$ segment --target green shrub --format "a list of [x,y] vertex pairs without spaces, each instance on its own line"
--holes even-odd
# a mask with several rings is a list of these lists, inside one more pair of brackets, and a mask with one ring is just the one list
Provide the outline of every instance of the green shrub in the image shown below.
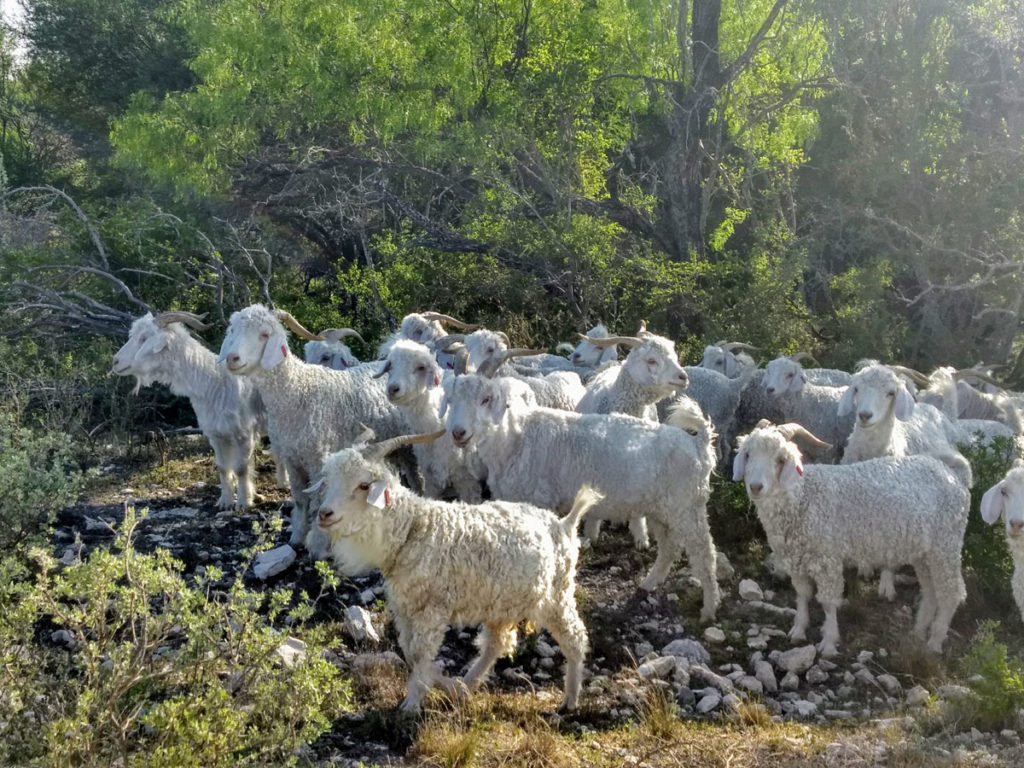
[[985,731],[1005,728],[1014,723],[1018,709],[1024,707],[1024,661],[1008,655],[1007,647],[996,640],[996,631],[999,626],[998,622],[987,621],[980,624],[968,650],[961,662],[962,669],[968,680],[968,685],[978,695],[956,703],[957,712],[965,727],[973,726]]
[[[130,509],[111,549],[94,551],[85,562],[62,568],[42,549],[32,552],[36,572],[29,584],[0,586],[0,764],[51,766],[218,766],[295,764],[295,751],[329,728],[331,721],[352,704],[349,684],[322,655],[326,627],[303,631],[301,621],[311,613],[308,599],[291,609],[292,593],[283,590],[265,595],[244,589],[240,575],[226,592],[214,588],[223,574],[211,567],[193,588],[182,575],[182,565],[161,549],[151,555],[140,554],[131,546],[136,517]],[[302,633],[307,653],[287,662],[277,650],[287,638],[271,625],[291,619],[291,633]]]
[[987,490],[1002,479],[1012,464],[1014,454],[1012,442],[1004,438],[996,438],[991,447],[978,447],[960,446],[962,452],[971,464],[974,482],[971,491],[971,508],[964,540],[963,563],[965,574],[977,587],[986,604],[994,611],[1000,614],[1013,606],[1010,584],[1013,568],[1013,564],[1001,525],[988,525],[980,517],[980,499]]
[[74,459],[74,447],[69,435],[21,426],[17,412],[0,409],[0,553],[20,547],[43,534],[51,524],[57,511],[76,499],[83,486],[85,475],[77,469]]

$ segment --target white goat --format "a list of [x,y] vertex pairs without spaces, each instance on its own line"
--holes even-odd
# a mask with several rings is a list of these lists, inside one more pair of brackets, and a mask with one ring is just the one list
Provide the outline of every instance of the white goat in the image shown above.
[[587,385],[586,393],[576,406],[578,413],[622,413],[653,421],[658,420],[655,404],[687,388],[689,381],[687,374],[680,364],[672,340],[644,331],[639,337],[627,337],[583,338],[596,347],[607,348],[620,344],[629,345],[630,351],[623,363],[606,365]]
[[576,530],[579,520],[602,496],[585,486],[577,492],[567,515],[560,519],[547,510],[527,504],[494,501],[478,505],[425,499],[402,487],[382,459],[391,448],[430,435],[396,439],[347,449],[327,457],[322,468],[326,488],[318,525],[328,535],[335,560],[349,575],[379,567],[385,579],[389,606],[394,615],[400,645],[411,669],[407,695],[400,708],[416,711],[428,687],[438,684],[454,695],[459,683],[444,675],[433,663],[444,637],[446,625],[463,626],[481,623],[480,653],[461,683],[471,691],[499,658],[516,650],[516,626],[523,620],[548,628],[567,660],[562,710],[571,710],[577,707],[589,637],[576,609],[575,574],[579,545]]
[[811,456],[817,460],[832,464],[838,459],[839,447],[845,442],[853,427],[853,419],[846,413],[838,413],[837,406],[844,391],[839,387],[813,383],[798,361],[799,355],[781,356],[768,363],[764,381],[765,391],[770,398],[774,398],[784,421],[798,423],[833,447],[813,452]]
[[531,503],[558,510],[566,510],[581,484],[599,486],[606,498],[592,513],[602,518],[623,522],[645,515],[658,546],[657,559],[640,586],[651,591],[667,578],[672,565],[684,549],[703,590],[702,620],[713,619],[719,600],[714,551],[705,508],[710,491],[709,477],[715,460],[711,424],[703,420],[693,426],[698,434],[618,414],[581,414],[529,406],[514,398],[509,380],[470,375],[445,380],[448,409],[447,425],[457,445],[473,450],[487,468],[488,484],[494,497]]
[[[441,340],[436,344],[464,343],[467,354],[465,372],[486,371],[485,375],[516,378],[532,390],[537,402],[540,406],[568,410],[573,410],[585,391],[578,374],[570,370],[553,370],[547,373],[537,370],[526,372],[513,366],[512,360],[518,357],[544,355],[537,350],[508,348],[506,334],[485,329],[479,329],[468,335],[452,335]],[[559,358],[563,364],[569,365],[565,358]]]
[[579,368],[596,369],[605,364],[617,360],[618,356],[617,345],[610,345],[604,348],[596,346],[587,339],[606,338],[610,335],[603,323],[599,323],[585,333],[585,338],[581,339],[570,355],[570,359],[573,365]]
[[[440,383],[447,374],[441,369],[429,348],[411,341],[400,339],[391,347],[384,365],[374,377],[387,376],[386,391],[389,401],[403,411],[410,428],[419,433],[430,433],[445,429],[441,411],[443,392]],[[450,434],[445,433],[439,440],[414,444],[413,449],[424,483],[424,495],[433,498],[440,498],[443,492],[450,486],[461,500],[473,503],[481,501],[480,482],[470,473],[462,450],[454,445]]]
[[403,414],[388,402],[382,382],[372,377],[379,370],[379,363],[363,364],[340,372],[306,363],[290,354],[284,324],[307,339],[317,339],[288,313],[255,304],[232,314],[219,355],[229,371],[239,377],[251,377],[268,411],[270,438],[288,471],[293,501],[291,545],[305,544],[312,558],[322,558],[326,553],[326,541],[316,528],[310,528],[310,501],[302,492],[318,473],[324,456],[353,443],[365,425],[384,437],[391,437],[409,432]]
[[318,334],[323,340],[308,340],[304,346],[304,357],[307,363],[321,365],[336,370],[343,370],[357,365],[360,363],[342,339],[352,335],[363,341],[362,337],[352,328],[332,329],[323,330]]
[[[248,508],[255,499],[253,451],[265,426],[265,414],[257,392],[251,384],[231,376],[225,368],[217,364],[217,356],[189,334],[183,324],[199,330],[207,329],[200,316],[187,312],[167,312],[154,316],[149,313],[133,321],[128,340],[113,357],[113,372],[120,376],[132,375],[137,378],[135,393],[142,387],[157,382],[167,385],[174,394],[188,397],[196,416],[199,427],[212,446],[220,480],[219,508],[226,509],[233,505],[240,510]],[[279,472],[284,467],[278,462]]]
[[1022,618],[1024,620],[1024,462],[1017,460],[1003,479],[985,492],[980,503],[980,512],[983,520],[990,525],[996,523],[1002,514],[1004,518],[1006,539],[1014,564],[1014,571],[1011,582],[1012,592]]
[[953,613],[967,595],[961,572],[961,551],[969,507],[970,468],[964,457],[951,453],[934,456],[883,457],[850,465],[805,465],[792,438],[816,439],[797,424],[778,426],[763,425],[741,440],[734,463],[733,480],[744,480],[770,543],[788,571],[797,594],[797,611],[790,638],[803,641],[809,621],[808,602],[817,584],[817,598],[826,613],[819,648],[824,655],[835,655],[839,641],[837,610],[843,597],[843,566],[895,568],[905,564],[914,565],[922,593],[914,630],[935,653],[941,651]]
[[734,350],[746,350],[757,351],[758,348],[744,343],[720,341],[705,347],[702,359],[698,367],[712,370],[731,379],[739,377],[746,372],[755,370],[757,365],[753,358],[744,351],[737,352]]
[[[468,331],[474,330],[477,326],[468,324],[448,315],[431,311],[423,313],[411,313],[405,316],[401,322],[399,331],[391,334],[380,346],[377,359],[385,359],[391,347],[398,339],[402,338],[426,345],[444,337],[446,333],[442,323],[446,323]],[[443,369],[451,369],[454,364],[454,357],[438,349],[436,358]]]

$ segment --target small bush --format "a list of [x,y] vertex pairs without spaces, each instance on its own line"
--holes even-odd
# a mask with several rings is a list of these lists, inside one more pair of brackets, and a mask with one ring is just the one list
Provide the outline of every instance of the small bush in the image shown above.
[[980,500],[984,493],[993,485],[1001,480],[1009,469],[1014,458],[1013,443],[1005,438],[995,438],[992,445],[988,447],[960,446],[962,452],[971,464],[974,482],[971,491],[971,508],[964,540],[963,561],[966,576],[976,583],[978,593],[983,596],[987,605],[1000,616],[1013,607],[1010,582],[1013,571],[1013,564],[1001,525],[988,525],[980,517]]
[[1017,710],[1024,707],[1024,663],[1021,659],[1009,656],[1007,647],[996,640],[996,631],[999,626],[998,622],[988,621],[980,625],[961,664],[969,685],[978,696],[957,703],[958,712],[966,727],[974,726],[984,731],[997,730],[1008,727],[1015,722]]
[[304,604],[287,611],[293,596],[284,590],[266,595],[245,590],[240,576],[226,593],[212,588],[223,575],[212,567],[195,588],[182,577],[182,565],[163,550],[144,556],[132,547],[135,512],[130,510],[111,550],[95,550],[85,562],[62,568],[44,550],[33,550],[35,576],[27,583],[0,586],[0,765],[53,765],[216,766],[294,764],[296,749],[318,737],[351,702],[350,686],[322,656],[317,630],[305,632],[306,653],[292,660],[278,651],[286,638],[270,625],[291,616],[293,633],[310,606]]
[[53,521],[57,510],[75,501],[83,486],[85,477],[74,461],[72,440],[65,434],[42,431],[20,425],[18,412],[0,409],[0,551],[11,551],[44,534]]

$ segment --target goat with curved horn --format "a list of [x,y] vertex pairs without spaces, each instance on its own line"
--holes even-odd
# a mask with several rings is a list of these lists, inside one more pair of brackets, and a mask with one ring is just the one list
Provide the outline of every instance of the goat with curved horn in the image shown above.
[[818,364],[818,361],[809,353],[805,351],[799,351],[787,356],[791,360],[799,363],[805,360],[809,361],[816,365]]
[[329,328],[319,332],[323,340],[331,342],[336,342],[350,336],[354,336],[364,343],[365,341],[358,332],[351,328]]
[[436,353],[446,351],[455,344],[461,344],[465,342],[466,334],[453,334],[430,341],[428,347]]
[[760,351],[760,348],[747,343],[739,342],[731,342],[723,341],[718,343],[714,346],[719,346],[730,352],[737,349],[741,350],[756,351]]
[[380,459],[401,447],[414,444],[430,442],[439,438],[445,434],[447,430],[443,429],[432,433],[405,435],[398,436],[369,444],[363,448],[363,453],[366,458],[372,460]]
[[432,311],[420,313],[426,319],[432,321],[436,320],[470,332],[475,330],[480,326],[466,323],[448,315]]
[[892,364],[887,366],[896,373],[910,378],[917,386],[927,388],[931,382],[929,377],[914,369],[905,366]]
[[819,448],[831,448],[832,444],[821,440],[800,424],[790,422],[790,423],[781,424],[776,427],[781,434],[789,440],[800,441],[804,441]]
[[199,315],[186,311],[170,311],[161,313],[154,318],[154,322],[159,326],[163,327],[173,322],[181,322],[196,330],[202,331],[211,328],[212,324],[206,324],[202,322],[207,314]]
[[632,347],[638,346],[644,343],[644,340],[637,337],[614,336],[599,338],[577,333],[579,338],[592,344],[596,347],[603,349],[622,344]]
[[290,313],[284,310],[278,309],[274,311],[275,316],[291,330],[299,336],[312,341],[324,341],[323,337],[312,333],[298,322]]

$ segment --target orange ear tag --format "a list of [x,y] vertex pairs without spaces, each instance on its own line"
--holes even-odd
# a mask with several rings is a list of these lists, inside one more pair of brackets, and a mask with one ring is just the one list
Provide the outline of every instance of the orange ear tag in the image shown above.
[[804,473],[803,469],[802,464],[798,463],[796,465],[796,471],[801,477]]
[[287,358],[288,353],[286,345],[282,344],[281,347],[282,356]]
[[434,381],[434,385],[435,387],[439,385],[440,382],[438,377],[435,374]]

